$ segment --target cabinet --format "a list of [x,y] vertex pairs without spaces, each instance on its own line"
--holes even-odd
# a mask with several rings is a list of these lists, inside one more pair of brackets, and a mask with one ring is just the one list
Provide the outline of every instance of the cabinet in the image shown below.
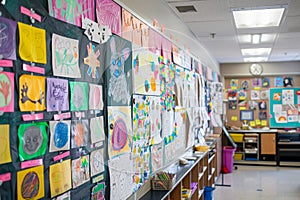
[[300,132],[295,132],[291,133],[287,132],[279,132],[278,135],[278,153],[277,164],[280,165],[280,161],[294,161],[292,162],[298,161],[299,163],[300,159]]
[[276,135],[275,133],[265,134],[267,133],[262,133],[261,136],[261,145],[260,147],[262,156],[263,155],[276,155]]

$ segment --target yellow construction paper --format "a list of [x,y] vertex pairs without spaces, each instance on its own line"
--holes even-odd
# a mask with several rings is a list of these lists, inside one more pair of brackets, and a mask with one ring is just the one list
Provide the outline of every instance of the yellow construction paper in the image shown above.
[[35,200],[40,199],[44,197],[44,166],[42,165],[40,166],[31,168],[17,172],[17,192],[18,200],[29,200],[27,199]]
[[240,110],[246,110],[246,107],[240,107]]
[[255,121],[256,125],[260,125],[261,123],[262,122],[258,119],[256,120]]
[[255,122],[256,121],[250,121],[250,126],[253,127],[256,125]]
[[46,31],[43,29],[38,28],[19,22],[18,21],[19,35],[20,39],[19,44],[19,54],[21,58],[22,59],[26,61],[41,63],[45,64],[47,63],[46,52]]
[[10,148],[9,131],[9,125],[7,124],[3,125],[0,125],[0,164],[8,163],[12,161],[10,152]]
[[29,75],[27,74],[23,74],[19,79],[19,106],[21,111],[41,111],[45,110],[45,77]]
[[231,119],[233,121],[237,121],[238,120],[237,116],[232,116]]
[[261,87],[254,87],[254,90],[261,90]]
[[71,163],[70,159],[69,159],[57,164],[50,165],[49,174],[50,185],[51,197],[53,197],[63,193],[68,190],[71,189],[72,185],[71,184]]
[[266,120],[262,120],[261,123],[262,126],[267,126],[267,121]]

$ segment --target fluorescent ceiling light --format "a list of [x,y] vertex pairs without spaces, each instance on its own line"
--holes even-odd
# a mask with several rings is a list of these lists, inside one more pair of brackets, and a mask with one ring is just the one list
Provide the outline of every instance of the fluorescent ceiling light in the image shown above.
[[244,60],[244,62],[263,62],[268,61],[268,57],[245,57]]
[[259,44],[261,41],[261,34],[252,34],[251,37],[252,44]]
[[241,49],[242,55],[245,56],[265,56],[270,54],[271,50],[271,48],[252,48],[248,49]]
[[270,27],[279,26],[280,23],[284,12],[285,8],[268,8],[264,9],[260,8],[254,8],[252,9],[243,9],[233,10],[233,15],[236,26],[236,28],[253,28]]
[[[274,42],[275,38],[276,38],[276,34],[261,34],[261,43],[270,43]],[[238,39],[241,44],[247,43],[251,43],[251,34],[244,34],[242,35],[238,35]]]

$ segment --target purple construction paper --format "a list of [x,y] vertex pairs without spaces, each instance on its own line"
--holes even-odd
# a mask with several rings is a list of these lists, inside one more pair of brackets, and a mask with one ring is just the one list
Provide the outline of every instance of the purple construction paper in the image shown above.
[[5,59],[16,60],[16,29],[17,23],[14,21],[1,17],[0,18],[0,55],[2,55],[2,59]]
[[51,78],[47,78],[47,111],[64,111],[69,110],[69,97],[68,99],[69,91],[68,80],[63,79]]

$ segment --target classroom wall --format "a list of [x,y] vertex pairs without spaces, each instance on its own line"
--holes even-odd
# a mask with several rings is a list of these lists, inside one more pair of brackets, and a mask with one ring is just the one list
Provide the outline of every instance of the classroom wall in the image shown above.
[[178,38],[179,42],[178,42],[182,47],[186,46],[186,48],[191,50],[191,53],[197,57],[201,62],[208,66],[213,70],[219,73],[220,72],[220,68],[219,64],[205,48],[198,42],[196,38],[191,32],[188,28],[169,7],[165,1],[157,0],[143,1],[121,0],[114,0],[116,2],[132,11],[152,25],[154,18],[158,21],[159,25],[165,25],[166,35],[167,36],[173,35],[175,39]]

